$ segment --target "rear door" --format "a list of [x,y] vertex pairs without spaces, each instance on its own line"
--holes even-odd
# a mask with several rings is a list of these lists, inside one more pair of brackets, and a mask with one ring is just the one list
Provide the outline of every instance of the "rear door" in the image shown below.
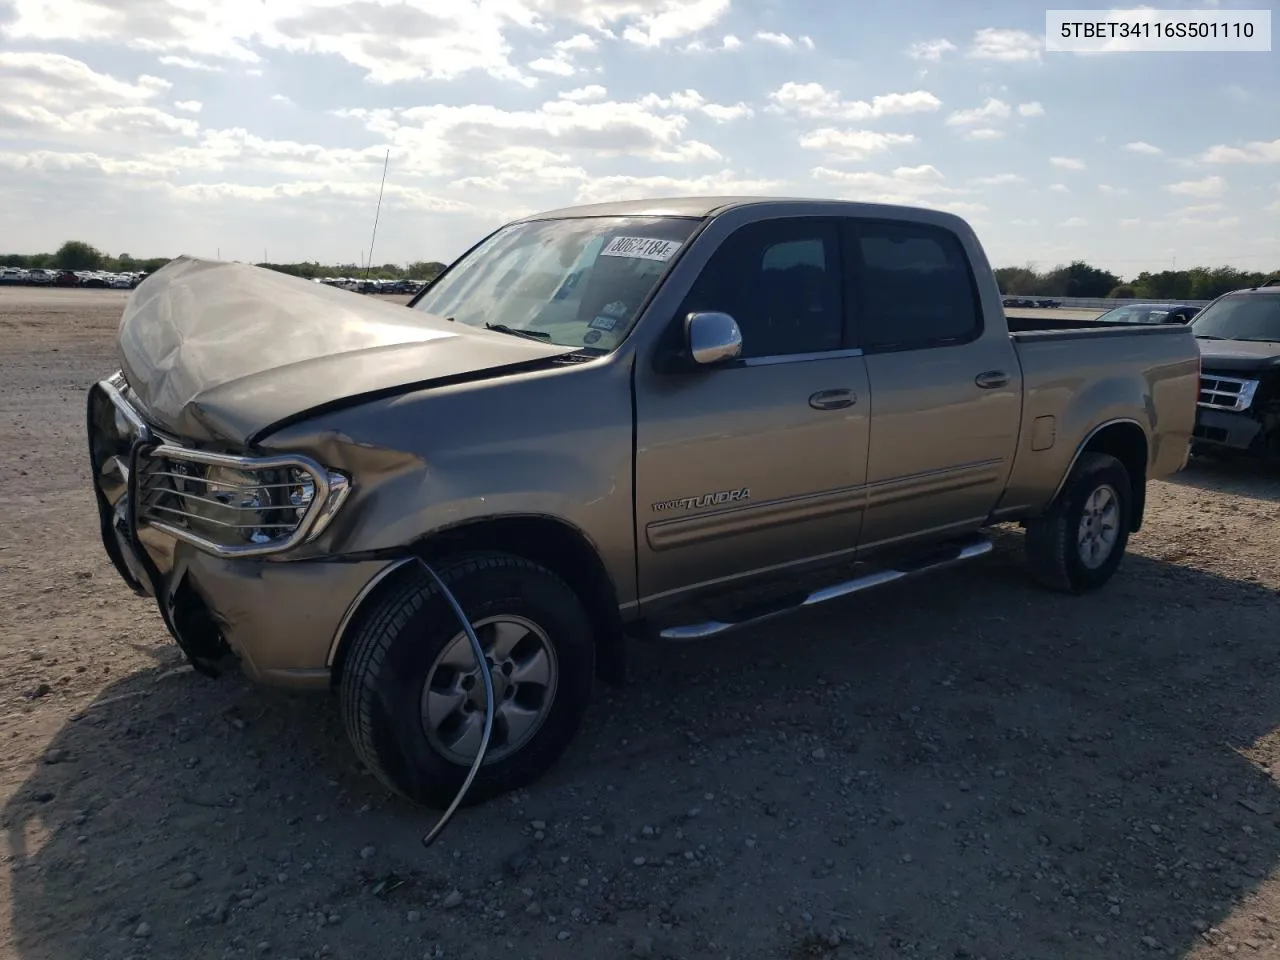
[[873,404],[867,463],[867,507],[860,540],[863,548],[907,543],[978,527],[997,504],[1010,470],[1020,427],[1022,392],[1020,369],[1007,329],[985,328],[979,290],[966,249],[954,232],[934,223],[861,219],[848,221],[846,234],[853,288],[853,314],[858,344],[864,352]]
[[774,218],[746,224],[725,238],[694,283],[674,318],[677,325],[692,311],[722,311],[735,317],[744,340],[741,359],[691,372],[662,373],[641,362],[636,370],[636,512],[639,595],[646,600],[673,599],[694,590],[808,560],[855,551],[865,479],[869,399],[864,361],[849,345],[846,327],[840,230],[833,218]]

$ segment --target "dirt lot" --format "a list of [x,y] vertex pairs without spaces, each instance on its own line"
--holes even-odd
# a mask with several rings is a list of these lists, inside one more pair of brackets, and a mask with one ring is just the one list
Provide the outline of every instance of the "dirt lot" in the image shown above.
[[1280,479],[1251,468],[1198,465],[1153,489],[1149,520],[1115,582],[1100,595],[1066,599],[1032,588],[1020,568],[1020,533],[1003,534],[996,554],[974,565],[704,646],[636,649],[632,687],[599,693],[579,742],[551,776],[526,793],[463,812],[435,848],[419,845],[434,816],[394,801],[353,761],[331,701],[250,688],[236,675],[209,682],[184,670],[152,607],[126,591],[98,545],[82,433],[84,388],[113,369],[111,343],[125,294],[0,288],[0,450],[7,466],[0,490],[0,827],[1,959],[93,960],[132,958],[738,958],[863,957],[1076,958],[1280,956],[1280,568]]

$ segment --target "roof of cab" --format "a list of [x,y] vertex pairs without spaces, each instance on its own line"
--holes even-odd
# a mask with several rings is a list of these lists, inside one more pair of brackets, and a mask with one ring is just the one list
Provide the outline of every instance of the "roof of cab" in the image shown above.
[[527,215],[513,222],[526,222],[591,217],[627,217],[658,216],[703,219],[720,215],[730,210],[747,207],[806,205],[827,215],[882,216],[916,219],[946,225],[954,229],[969,228],[969,224],[956,214],[928,207],[828,198],[741,195],[731,196],[671,197],[638,199],[571,206]]
[[537,213],[521,219],[535,220],[611,216],[666,216],[703,218],[723,211],[732,207],[762,203],[785,201],[791,198],[728,196],[709,196],[705,197],[682,197],[656,198],[616,201],[572,206]]

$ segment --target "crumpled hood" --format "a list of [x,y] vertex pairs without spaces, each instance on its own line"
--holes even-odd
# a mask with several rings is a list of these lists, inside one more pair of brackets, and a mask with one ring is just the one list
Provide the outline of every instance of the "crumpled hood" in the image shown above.
[[441,379],[486,375],[574,352],[570,348],[459,326],[429,314],[255,266],[181,257],[144,280],[132,294],[122,317],[118,340],[120,367],[142,412],[158,428],[195,441],[223,440],[241,446],[266,428],[320,406],[364,395],[428,385]]
[[1280,369],[1280,343],[1226,340],[1198,340],[1203,368],[1209,370],[1247,372],[1261,372]]

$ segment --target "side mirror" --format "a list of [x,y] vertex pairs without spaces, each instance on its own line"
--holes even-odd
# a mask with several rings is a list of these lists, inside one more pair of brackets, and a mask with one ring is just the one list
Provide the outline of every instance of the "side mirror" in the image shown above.
[[688,314],[685,325],[686,343],[689,355],[696,364],[704,366],[738,358],[742,350],[742,335],[736,322],[730,314],[719,312],[697,312]]

